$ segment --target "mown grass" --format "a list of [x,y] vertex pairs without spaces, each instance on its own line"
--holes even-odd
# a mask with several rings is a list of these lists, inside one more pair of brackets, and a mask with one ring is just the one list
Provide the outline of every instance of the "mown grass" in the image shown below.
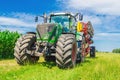
[[0,61],[0,80],[120,80],[120,54],[106,53],[97,53],[97,57],[95,58],[91,58],[87,57],[84,63],[79,64],[73,69],[69,69],[63,70],[56,67],[55,63],[49,62],[44,62],[44,60],[43,59],[39,60],[39,62],[37,64],[33,65],[20,66],[17,64],[16,64],[15,60],[4,60]]

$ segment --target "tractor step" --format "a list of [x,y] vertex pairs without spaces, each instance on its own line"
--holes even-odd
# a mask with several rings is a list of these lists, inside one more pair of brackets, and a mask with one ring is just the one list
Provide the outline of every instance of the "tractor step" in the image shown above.
[[[45,54],[43,53],[37,52],[33,50],[34,51],[26,50],[26,53],[30,55],[33,56],[40,57],[38,56],[43,56]],[[31,53],[32,54],[30,54],[30,53]]]

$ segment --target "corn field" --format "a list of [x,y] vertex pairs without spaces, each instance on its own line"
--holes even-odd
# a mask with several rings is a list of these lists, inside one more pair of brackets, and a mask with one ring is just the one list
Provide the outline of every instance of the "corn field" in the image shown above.
[[0,34],[0,59],[13,58],[14,56],[13,57],[14,50],[14,46],[17,39],[20,35],[18,32],[12,32],[5,30],[7,31],[1,31]]

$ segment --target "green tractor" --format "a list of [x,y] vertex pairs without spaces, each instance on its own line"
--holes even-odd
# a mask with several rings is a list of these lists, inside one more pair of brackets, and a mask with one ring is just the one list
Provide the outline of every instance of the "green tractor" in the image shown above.
[[[38,24],[36,28],[37,32],[38,33],[32,32],[27,32],[27,34],[23,35],[17,40],[14,50],[14,55],[16,60],[18,64],[23,65],[30,63],[36,63],[39,59],[39,57],[43,56],[46,61],[54,61],[59,68],[71,68],[75,66],[77,62],[81,62],[84,61],[84,57],[89,53],[91,48],[89,45],[90,44],[93,42],[91,38],[92,38],[93,34],[93,29],[91,24],[89,21],[87,24],[80,22],[83,18],[83,16],[79,13],[78,12],[75,16],[71,13],[53,13],[48,16],[45,14],[42,16],[39,17],[42,17],[43,17],[44,21],[44,23],[40,24]],[[38,15],[35,19],[36,23],[38,20],[38,18],[39,16]],[[91,54],[95,53],[96,52],[92,52],[93,51],[96,51],[92,49]],[[89,34],[89,38],[88,36]]]

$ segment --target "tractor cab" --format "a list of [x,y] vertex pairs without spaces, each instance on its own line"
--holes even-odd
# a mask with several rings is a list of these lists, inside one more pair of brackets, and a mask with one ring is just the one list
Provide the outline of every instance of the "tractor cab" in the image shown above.
[[[63,31],[61,32],[66,33],[75,33],[76,31],[77,26],[76,28],[76,26],[78,21],[81,21],[83,19],[83,15],[82,15],[79,13],[78,13],[75,15],[71,13],[67,13],[69,12],[65,13],[51,13],[48,17],[45,13],[43,16],[39,16],[42,17],[44,19],[44,23],[48,24],[46,23],[52,24],[56,24],[60,26],[61,26],[61,27]],[[38,20],[38,15],[35,19],[35,22],[39,21]]]
[[77,29],[77,27],[76,27],[78,23],[78,21],[82,21],[83,19],[83,15],[79,13],[76,13],[75,15],[71,13],[67,12],[69,13],[54,13],[50,14],[49,19],[49,23],[56,23],[62,26],[63,30],[63,33],[75,33]]
[[76,28],[75,29],[76,20],[74,16],[69,13],[53,13],[55,14],[51,14],[49,19],[49,23],[53,23],[58,24],[63,28],[63,32],[66,33],[67,32],[71,32],[75,30]]

